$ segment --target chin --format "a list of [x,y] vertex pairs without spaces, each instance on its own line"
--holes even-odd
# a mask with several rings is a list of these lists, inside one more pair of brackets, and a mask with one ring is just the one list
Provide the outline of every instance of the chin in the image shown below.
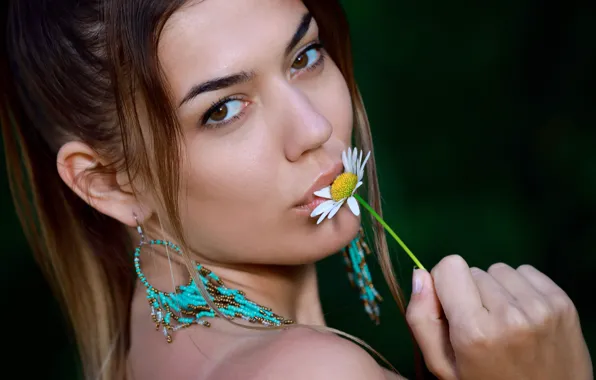
[[[303,242],[303,248],[294,258],[294,264],[306,264],[316,262],[339,252],[349,244],[358,234],[361,224],[360,218],[352,214],[350,210],[346,207],[338,212],[331,220],[324,220],[321,224],[317,225],[315,219],[308,220],[308,224],[304,229],[300,229],[301,233],[298,239]],[[294,249],[289,251],[296,251]]]

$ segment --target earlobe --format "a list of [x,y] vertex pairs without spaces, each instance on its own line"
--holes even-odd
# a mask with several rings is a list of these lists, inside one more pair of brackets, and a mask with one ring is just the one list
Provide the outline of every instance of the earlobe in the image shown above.
[[57,170],[62,179],[81,199],[100,212],[132,227],[137,225],[133,215],[142,215],[145,219],[149,213],[138,200],[133,193],[122,188],[117,181],[117,173],[106,169],[97,153],[86,144],[78,141],[72,141],[63,145],[58,153],[57,160]]

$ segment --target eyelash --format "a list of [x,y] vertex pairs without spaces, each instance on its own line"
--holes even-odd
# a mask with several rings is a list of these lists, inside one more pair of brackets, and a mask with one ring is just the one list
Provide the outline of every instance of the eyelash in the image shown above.
[[309,51],[314,49],[317,50],[320,55],[317,61],[312,64],[308,67],[299,71],[305,71],[309,72],[314,70],[321,66],[324,62],[326,57],[326,53],[323,44],[320,42],[315,42],[305,47],[296,58],[300,57]]
[[244,109],[236,115],[232,117],[228,120],[217,123],[207,124],[212,114],[219,108],[228,102],[236,100],[241,101],[244,99],[240,96],[234,95],[236,96],[229,96],[223,97],[213,103],[209,109],[205,113],[201,121],[202,126],[206,128],[214,128],[222,126],[228,124],[237,120],[245,113]]
[[[208,124],[211,114],[215,112],[218,108],[231,101],[237,100],[241,101],[243,97],[237,96],[226,96],[214,102],[208,110],[204,114],[201,120],[201,124],[203,128],[217,128],[229,124],[238,120],[244,115],[246,107],[236,115],[225,121]],[[320,55],[317,61],[312,64],[308,67],[298,71],[301,72],[309,72],[314,70],[323,65],[326,57],[326,53],[323,45],[321,42],[317,41],[305,47],[295,58],[299,57],[313,49],[318,49]]]

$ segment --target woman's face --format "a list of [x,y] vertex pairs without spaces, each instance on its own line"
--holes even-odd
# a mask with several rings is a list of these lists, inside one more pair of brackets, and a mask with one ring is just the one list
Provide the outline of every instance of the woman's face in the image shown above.
[[184,137],[180,207],[181,217],[190,248],[203,258],[218,263],[294,264],[313,262],[344,247],[357,232],[360,221],[345,207],[332,219],[317,225],[309,215],[316,204],[311,197],[313,192],[328,185],[342,171],[341,152],[350,145],[353,122],[351,99],[346,83],[340,71],[319,45],[318,26],[302,2],[295,0],[207,0],[187,3],[168,20],[160,39],[159,58],[175,102]]

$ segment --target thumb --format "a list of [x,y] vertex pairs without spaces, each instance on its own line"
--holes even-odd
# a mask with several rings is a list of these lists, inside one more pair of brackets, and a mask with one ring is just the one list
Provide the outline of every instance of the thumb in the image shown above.
[[436,294],[432,277],[426,270],[415,269],[413,274],[412,293],[406,312],[406,319],[421,350],[428,369],[436,376],[443,380],[457,380],[453,351],[449,338],[448,324],[443,315],[443,311],[439,300]]

